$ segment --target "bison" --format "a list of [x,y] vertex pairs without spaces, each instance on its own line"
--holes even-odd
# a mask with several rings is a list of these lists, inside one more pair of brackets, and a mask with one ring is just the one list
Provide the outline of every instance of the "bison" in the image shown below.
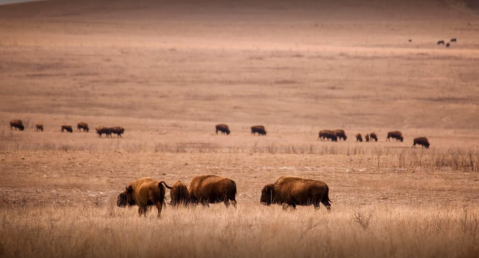
[[42,133],[44,129],[43,124],[39,123],[37,123],[36,126],[36,131],[42,131]]
[[389,141],[390,138],[393,138],[397,140],[395,141],[400,140],[402,143],[403,141],[403,137],[401,132],[397,131],[390,131],[392,132],[388,132],[386,141]]
[[449,41],[452,42],[457,42],[457,39],[455,38],[453,38]]
[[376,143],[378,140],[377,136],[375,132],[373,132],[369,134],[369,135],[371,141],[375,140]]
[[158,212],[158,217],[160,217],[161,213],[164,203],[165,195],[165,191],[166,191],[164,186],[169,187],[164,181],[160,182],[148,177],[144,177],[132,182],[127,185],[125,191],[119,194],[117,200],[117,207],[133,206],[135,205],[139,206],[138,210],[139,216],[143,215],[146,216],[147,209],[149,206],[156,205]]
[[424,146],[427,150],[429,148],[430,144],[428,141],[429,140],[425,137],[418,137],[413,140],[413,146],[414,148],[416,144],[421,145],[424,149]]
[[346,140],[347,138],[347,137],[344,130],[340,129],[335,129],[337,130],[333,130],[333,131],[336,135],[338,139]]
[[77,124],[77,130],[79,131],[83,131],[81,130],[88,132],[89,132],[89,128],[88,124],[84,122],[81,122]]
[[321,181],[289,176],[282,176],[273,184],[268,184],[262,189],[260,202],[265,205],[271,205],[272,203],[281,204],[285,210],[289,205],[296,209],[296,205],[308,206],[313,204],[315,209],[319,209],[321,202],[329,212],[331,206],[329,196],[329,188],[327,184]]
[[443,44],[444,45],[445,44],[444,40],[441,40],[437,42],[437,45]]
[[16,120],[11,120],[10,123],[11,131],[14,128],[19,130],[22,131],[26,128],[24,126],[22,120],[18,120],[18,119]]
[[446,47],[450,47],[450,43],[448,43],[447,42]]
[[110,128],[111,132],[111,134],[117,134],[117,137],[121,137],[121,134],[123,134],[125,130],[123,127],[115,126],[117,127],[112,127]]
[[215,126],[216,130],[216,133],[217,135],[219,130],[222,134],[226,134],[229,135],[230,133],[230,131],[228,125],[224,124],[219,124]]
[[235,198],[237,191],[236,184],[233,180],[226,178],[214,175],[200,175],[202,176],[197,176],[192,179],[189,186],[189,203],[196,204],[200,203],[204,206],[209,206],[209,203],[215,203],[224,202],[225,206],[229,208],[230,200],[235,208],[237,203]]
[[171,189],[170,192],[171,202],[169,203],[173,206],[178,206],[182,204],[186,206],[188,204],[189,200],[189,192],[186,185],[184,184],[179,180],[177,182],[170,187],[166,186],[167,188]]
[[101,134],[105,134],[106,137],[111,137],[112,132],[111,128],[105,127],[100,126],[100,127],[95,128],[96,131],[100,138],[103,135]]
[[369,134],[366,134],[365,137],[365,141],[368,142],[370,141],[370,137]]
[[335,142],[337,141],[337,137],[335,133],[333,131],[329,130],[322,130],[319,132],[318,139],[321,139],[323,141],[327,139],[331,139],[330,140]]
[[61,130],[62,132],[66,131],[72,133],[73,131],[72,126],[70,125],[63,125],[61,126]]
[[251,134],[259,133],[257,134],[259,135],[266,135],[267,133],[264,126],[262,125],[255,125],[257,126],[252,126],[251,129]]
[[362,136],[359,132],[357,135],[356,133],[356,138],[357,142],[362,142],[363,141]]

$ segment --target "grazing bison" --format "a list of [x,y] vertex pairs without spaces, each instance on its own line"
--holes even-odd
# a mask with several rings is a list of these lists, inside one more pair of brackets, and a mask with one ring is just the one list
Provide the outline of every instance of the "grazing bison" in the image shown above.
[[63,125],[61,126],[61,130],[62,132],[66,131],[72,133],[73,131],[72,126],[70,125]]
[[370,141],[370,137],[369,134],[366,134],[365,137],[365,141],[368,142]]
[[44,129],[43,124],[39,123],[37,123],[36,126],[36,131],[42,131],[42,133]]
[[251,129],[251,134],[259,133],[257,134],[259,135],[266,135],[267,133],[264,126],[262,125],[255,125],[257,126],[252,126]]
[[173,206],[178,206],[182,204],[186,206],[188,204],[189,198],[189,193],[186,185],[184,184],[179,180],[177,182],[170,187],[165,185],[167,188],[171,189],[170,192],[171,202],[169,203]]
[[117,134],[118,137],[121,137],[121,134],[123,134],[125,130],[123,127],[115,126],[117,127],[112,127],[110,128],[111,132],[111,134]]
[[112,132],[111,128],[105,127],[100,126],[100,127],[95,128],[97,133],[101,138],[102,134],[105,134],[106,137],[111,137]]
[[139,216],[143,215],[146,216],[148,206],[156,205],[158,212],[158,217],[160,217],[165,197],[165,190],[164,186],[170,187],[163,181],[160,182],[150,178],[146,177],[145,178],[141,178],[128,184],[123,192],[118,195],[117,204],[118,207],[132,206],[136,205],[139,206],[138,210]]
[[215,126],[216,130],[216,133],[217,135],[219,130],[222,134],[226,134],[229,135],[230,133],[230,131],[228,125],[224,124],[219,124]]
[[446,47],[450,47],[450,43],[448,43],[447,42]]
[[389,141],[390,138],[393,138],[397,140],[395,141],[400,140],[402,143],[403,141],[403,137],[401,132],[397,131],[390,131],[392,132],[388,132],[386,141]]
[[26,128],[24,126],[22,120],[11,120],[10,123],[11,131],[14,128],[19,130],[22,131]]
[[416,144],[420,145],[424,148],[425,147],[426,149],[429,148],[430,144],[428,141],[429,140],[425,137],[417,137],[419,138],[415,138],[413,142],[413,146],[414,148]]
[[452,42],[457,42],[457,39],[455,38],[453,38],[449,41]]
[[360,133],[358,133],[357,135],[356,133],[356,138],[357,142],[362,142],[363,141],[362,137]]
[[89,128],[88,124],[84,122],[81,122],[77,124],[77,130],[81,131],[82,130],[88,132],[89,132]]
[[445,44],[444,40],[441,40],[437,42],[437,45],[443,44],[444,45]]
[[328,139],[335,142],[337,141],[337,137],[335,133],[333,131],[329,130],[322,130],[319,132],[318,139],[321,139],[323,141]]
[[192,179],[189,186],[189,203],[196,204],[200,203],[204,206],[209,206],[209,203],[215,203],[224,202],[225,206],[229,208],[230,201],[236,209],[236,203],[235,196],[237,192],[236,184],[233,180],[226,178],[214,175],[203,175],[201,176],[197,176]]
[[375,140],[377,143],[378,139],[377,136],[375,132],[373,132],[369,134],[370,138],[371,141]]
[[294,209],[298,205],[306,206],[313,205],[315,209],[319,209],[321,203],[330,211],[329,188],[327,184],[321,181],[289,176],[282,176],[273,184],[268,184],[262,189],[260,202],[265,205],[269,205],[273,203],[282,204],[284,209],[291,205]]
[[338,139],[346,140],[347,138],[347,137],[344,130],[340,129],[335,129],[337,130],[333,130],[333,131],[336,135]]

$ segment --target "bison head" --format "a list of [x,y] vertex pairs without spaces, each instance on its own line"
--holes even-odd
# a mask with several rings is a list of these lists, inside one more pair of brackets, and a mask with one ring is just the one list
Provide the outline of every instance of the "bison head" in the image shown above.
[[126,187],[125,191],[119,194],[118,197],[117,202],[117,206],[120,207],[131,206],[136,204],[134,199],[133,196],[133,189],[131,185],[127,187]]
[[427,148],[429,148],[430,145],[429,142],[427,142],[423,145]]
[[24,129],[24,125],[23,124],[19,124],[18,127],[22,132]]
[[274,185],[272,184],[268,184],[270,185],[267,185],[262,189],[260,202],[265,205],[269,205],[272,203],[274,191]]

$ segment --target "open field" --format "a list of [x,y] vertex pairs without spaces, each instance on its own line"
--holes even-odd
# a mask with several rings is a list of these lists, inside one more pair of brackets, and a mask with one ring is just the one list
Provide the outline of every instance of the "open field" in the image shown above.
[[[110,1],[47,1],[0,7],[0,257],[214,257],[479,257],[479,98],[479,22],[477,6],[473,1],[446,0],[364,1],[204,1],[201,6],[193,1]],[[186,183],[199,174],[218,174],[233,179],[238,186],[237,209],[218,204],[205,208],[165,208],[159,220],[154,209],[144,218],[138,218],[137,208],[116,208],[116,198],[128,182],[146,176],[172,184],[178,179]],[[332,210],[329,214],[322,205],[319,212],[308,206],[283,211],[279,205],[265,206],[259,203],[261,187],[284,175],[300,176],[324,181],[329,185]],[[344,128],[349,139],[335,143],[318,141],[318,130]],[[117,125],[127,128],[123,137],[100,138],[94,132],[95,127]],[[90,124],[90,132],[60,133],[60,125],[71,124],[74,128],[81,120]],[[379,142],[355,143],[354,134],[378,133]],[[411,148],[413,137],[427,136],[431,144],[429,149]],[[251,136],[249,127],[256,124],[266,125],[267,136]],[[387,131],[402,130],[404,142],[386,141]],[[228,123],[231,135],[216,135],[213,130],[216,123]],[[10,130],[8,124],[11,119],[23,119],[25,131]],[[459,39],[448,48],[436,45],[437,40]],[[44,123],[45,132],[35,132],[35,123]]]

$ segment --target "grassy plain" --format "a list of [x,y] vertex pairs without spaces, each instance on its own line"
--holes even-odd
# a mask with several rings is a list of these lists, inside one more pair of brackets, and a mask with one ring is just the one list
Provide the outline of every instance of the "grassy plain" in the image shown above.
[[[104,3],[93,1],[50,1],[0,7],[0,257],[165,257],[272,257],[479,257],[479,93],[477,67],[479,59],[479,19],[472,3],[457,1],[361,1],[343,0],[332,2],[300,1],[294,4],[286,1],[205,2],[200,6],[192,2],[144,1],[119,1]],[[115,206],[116,197],[128,182],[146,175],[172,184],[179,179],[187,183],[198,174],[216,174],[232,178],[238,185],[238,209],[219,204],[206,208],[165,208],[159,221],[153,211],[145,218],[138,218],[136,208],[120,209]],[[259,203],[261,187],[284,175],[295,175],[322,180],[331,187],[332,212],[305,207],[284,211],[278,206],[265,207]],[[318,130],[344,128],[349,139],[336,143],[317,141]],[[123,138],[99,138],[93,131],[95,126],[115,126],[127,128]],[[60,133],[60,124],[75,124],[82,121],[90,123],[91,133]],[[354,134],[374,132],[379,135],[379,142],[355,143]],[[413,137],[428,136],[431,149],[411,148]],[[401,129],[405,142],[385,142],[386,132]],[[249,126],[264,123],[269,134],[264,137],[250,135]],[[8,121],[21,118],[28,128],[23,132],[9,130]],[[228,123],[232,132],[229,136],[214,134],[215,123]],[[459,39],[449,48],[436,45],[436,40]],[[45,132],[35,132],[34,127],[39,121],[45,125]]]

